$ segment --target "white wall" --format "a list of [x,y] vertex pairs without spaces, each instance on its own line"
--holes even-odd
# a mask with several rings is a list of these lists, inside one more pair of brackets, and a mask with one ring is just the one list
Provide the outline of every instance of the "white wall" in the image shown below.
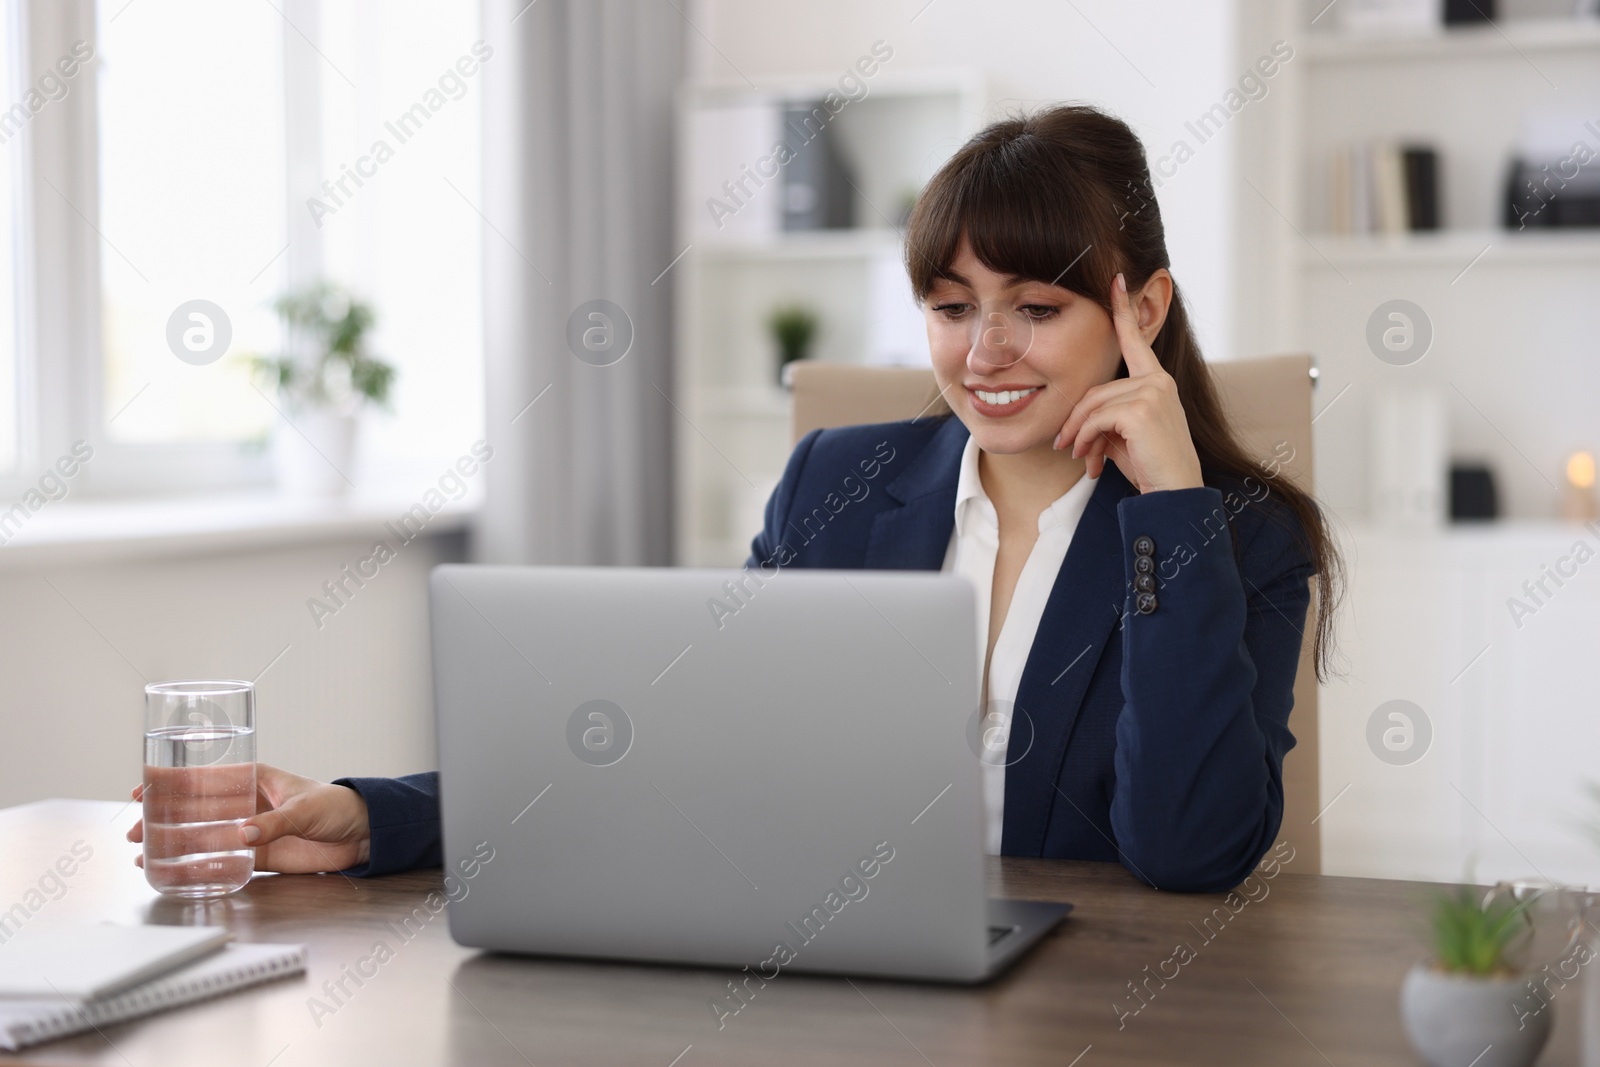
[[[1140,3],[1082,0],[1070,5],[1053,0],[935,0],[924,9],[925,0],[808,0],[804,3],[744,0],[699,0],[685,9],[700,32],[690,34],[690,77],[720,80],[841,72],[881,38],[895,50],[885,69],[901,72],[930,67],[973,66],[986,77],[990,99],[985,121],[1019,108],[1065,101],[1092,102],[1122,117],[1138,131],[1153,161],[1168,153],[1176,139],[1197,142],[1183,127],[1217,100],[1241,76],[1235,48],[1234,0],[1150,0]],[[1232,230],[1235,130],[1225,126],[1158,191],[1175,276],[1184,290],[1204,351],[1213,359],[1242,355],[1233,346]]]
[[144,683],[184,677],[257,678],[258,758],[322,780],[349,774],[398,774],[434,768],[434,740],[427,636],[426,577],[433,564],[463,558],[461,534],[446,534],[413,540],[319,629],[305,603],[342,567],[370,554],[372,536],[205,554],[143,556],[85,565],[16,566],[0,555],[0,721],[7,728],[0,749],[0,807],[51,796],[124,800],[141,778]]

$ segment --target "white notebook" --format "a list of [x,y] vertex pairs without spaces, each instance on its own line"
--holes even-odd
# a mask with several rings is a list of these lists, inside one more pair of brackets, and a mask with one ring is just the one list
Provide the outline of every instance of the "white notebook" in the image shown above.
[[58,997],[33,1001],[0,1000],[0,1050],[15,1051],[29,1045],[160,1012],[281,977],[305,971],[305,945],[229,943],[214,953],[122,992],[96,1000],[71,1001]]
[[0,998],[39,1000],[59,999],[88,1000],[106,997],[216,951],[231,938],[228,929],[220,926],[124,925],[100,923],[25,928],[5,943],[0,955]]

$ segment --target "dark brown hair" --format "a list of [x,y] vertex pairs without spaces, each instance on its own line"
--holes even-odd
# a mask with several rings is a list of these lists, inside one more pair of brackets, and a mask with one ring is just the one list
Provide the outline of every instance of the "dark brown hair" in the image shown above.
[[[978,260],[990,270],[1059,285],[1096,301],[1110,313],[1113,278],[1123,272],[1133,293],[1170,262],[1142,143],[1125,123],[1088,105],[1061,105],[995,122],[976,134],[942,167],[919,196],[905,233],[905,259],[915,297],[921,303],[949,269],[964,235]],[[1233,486],[1263,473],[1235,438],[1223,414],[1214,384],[1195,338],[1175,279],[1170,307],[1152,347],[1165,371],[1174,379],[1206,483]],[[1280,476],[1275,483],[1277,497],[1293,520],[1296,538],[1318,577],[1314,662],[1318,678],[1327,679],[1331,620],[1341,585],[1342,565],[1325,517],[1310,495]]]

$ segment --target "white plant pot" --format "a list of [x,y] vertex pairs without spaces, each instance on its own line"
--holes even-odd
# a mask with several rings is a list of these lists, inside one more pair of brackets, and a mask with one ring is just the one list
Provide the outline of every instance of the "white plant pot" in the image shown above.
[[286,495],[300,497],[337,497],[350,491],[358,421],[355,416],[322,409],[290,411],[286,408],[287,420],[280,420],[274,429],[272,442],[273,462],[279,490]]
[[1531,1067],[1549,1038],[1553,1022],[1554,1003],[1541,1004],[1528,987],[1526,976],[1490,979],[1436,970],[1427,964],[1418,964],[1407,974],[1401,989],[1401,1017],[1407,1035],[1419,1055],[1432,1067]]

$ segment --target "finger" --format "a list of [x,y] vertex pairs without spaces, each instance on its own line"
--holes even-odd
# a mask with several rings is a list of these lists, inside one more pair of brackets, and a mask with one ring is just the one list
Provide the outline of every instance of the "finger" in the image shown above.
[[229,821],[215,821],[184,824],[152,824],[146,828],[146,852],[161,859],[238,851],[239,845],[237,825]]
[[238,775],[241,765],[185,768],[183,776],[168,776],[151,785],[143,795],[144,815],[152,821],[163,824],[210,822],[243,818],[255,810],[255,795],[249,789],[249,780]]
[[1131,403],[1118,406],[1124,408],[1122,412],[1103,412],[1099,419],[1103,425],[1084,429],[1075,445],[1075,455],[1080,445],[1085,456],[1096,449],[1099,453],[1099,460],[1091,469],[1086,458],[1086,468],[1094,471],[1093,476],[1098,477],[1104,470],[1105,460],[1112,459],[1117,463],[1122,472],[1138,485],[1144,485],[1146,481],[1142,470],[1130,455],[1128,435],[1121,429],[1119,420],[1131,424],[1138,415],[1125,409],[1135,406]]
[[141,852],[134,856],[134,862],[136,866],[142,869],[144,866],[144,860],[143,853]]
[[296,795],[306,792],[309,787],[314,787],[317,783],[312,780],[264,763],[256,763],[256,779],[258,792],[270,803],[269,807],[281,807]]
[[1123,474],[1143,492],[1145,486],[1149,483],[1142,468],[1134,460],[1130,452],[1128,439],[1117,434],[1106,434],[1105,458],[1115,462]]
[[1135,470],[1128,457],[1127,440],[1115,434],[1104,434],[1098,441],[1098,461],[1096,465],[1097,476],[1104,474],[1106,463],[1111,460],[1116,463],[1126,472]]
[[243,842],[260,847],[286,836],[297,836],[303,832],[304,820],[296,817],[294,803],[290,802],[286,807],[256,814],[242,823],[239,831]]
[[1124,400],[1101,405],[1086,419],[1073,440],[1072,455],[1076,458],[1086,455],[1096,438],[1104,434],[1113,434],[1124,438],[1128,436],[1128,418],[1134,407],[1138,405],[1137,401]]
[[144,790],[143,782],[132,789],[130,795],[132,800],[141,800]]
[[1157,372],[1162,369],[1159,360],[1144,339],[1128,293],[1125,275],[1118,273],[1112,288],[1113,319],[1124,360],[1127,364],[1130,377],[1136,377]]
[[1097,478],[1103,473],[1104,465],[1104,459],[1108,445],[1108,439],[1102,435],[1096,438],[1085,458],[1085,474],[1091,478]]
[[1127,396],[1144,388],[1146,384],[1143,379],[1123,378],[1100,384],[1087,390],[1075,405],[1057,437],[1055,447],[1059,448],[1075,437],[1084,420],[1101,405]]
[[127,840],[134,843],[142,843],[144,838],[144,824],[142,819],[134,824],[128,831],[126,835]]

